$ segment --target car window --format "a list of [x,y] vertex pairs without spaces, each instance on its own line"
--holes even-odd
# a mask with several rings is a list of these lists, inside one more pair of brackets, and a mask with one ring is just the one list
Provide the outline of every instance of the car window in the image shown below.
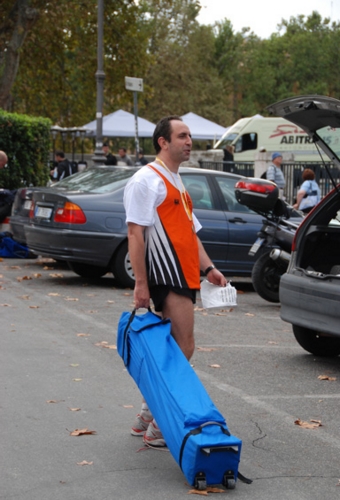
[[204,175],[182,174],[181,178],[186,189],[189,193],[193,203],[194,208],[199,209],[205,209],[209,210],[213,209],[213,204],[211,191],[206,177]]
[[92,193],[104,193],[116,191],[125,185],[127,181],[136,171],[132,169],[123,169],[125,168],[118,169],[93,168],[86,171],[76,174],[61,181],[53,186],[57,189],[61,189],[71,191],[78,191]]
[[236,200],[234,188],[237,180],[233,178],[221,177],[216,176],[216,180],[220,188],[225,201],[227,205],[229,211],[241,212],[250,213],[255,213],[244,205],[242,205]]

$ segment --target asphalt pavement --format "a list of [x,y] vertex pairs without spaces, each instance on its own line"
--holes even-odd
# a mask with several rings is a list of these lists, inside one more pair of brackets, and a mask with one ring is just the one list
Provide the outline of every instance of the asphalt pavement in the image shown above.
[[[115,349],[117,324],[121,313],[133,309],[133,290],[119,288],[111,274],[92,284],[49,259],[25,260],[8,259],[0,262],[0,312],[1,316],[0,355],[0,418],[1,440],[0,465],[0,500],[106,500],[110,499],[167,500],[185,499],[192,489],[168,451],[144,450],[141,439],[130,435],[130,426],[140,407],[141,396]],[[301,500],[338,499],[340,494],[340,430],[338,419],[340,391],[339,358],[317,358],[306,353],[295,341],[290,326],[279,318],[279,305],[266,302],[254,292],[249,279],[232,279],[238,291],[238,305],[231,309],[204,312],[199,299],[195,311],[196,350],[191,363],[215,403],[226,418],[230,431],[243,440],[240,471],[254,480],[251,486],[238,481],[235,489],[207,495],[247,500]],[[304,428],[304,422],[315,428]]]

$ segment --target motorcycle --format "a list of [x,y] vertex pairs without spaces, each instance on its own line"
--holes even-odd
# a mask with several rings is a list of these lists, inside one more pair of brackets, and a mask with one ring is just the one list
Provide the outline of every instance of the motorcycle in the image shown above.
[[[252,269],[252,282],[255,290],[263,299],[275,303],[279,302],[279,285],[281,277],[286,271],[289,263],[292,243],[296,230],[303,218],[280,198],[277,186],[270,181],[248,177],[246,180],[238,181],[235,186],[235,194],[237,201],[255,211],[264,217],[263,224],[256,240],[249,251],[250,255],[260,254]],[[293,212],[294,220],[289,220]]]

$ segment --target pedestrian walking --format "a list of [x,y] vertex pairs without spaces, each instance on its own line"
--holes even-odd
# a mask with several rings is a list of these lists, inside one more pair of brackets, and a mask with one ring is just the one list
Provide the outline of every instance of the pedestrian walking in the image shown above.
[[[153,137],[153,144],[157,155],[155,161],[139,169],[125,187],[124,203],[128,228],[129,253],[135,277],[134,302],[136,308],[149,308],[151,298],[156,311],[161,312],[163,317],[170,318],[172,327],[172,334],[188,361],[194,353],[194,305],[197,291],[200,287],[200,270],[204,272],[210,282],[216,285],[226,286],[227,280],[215,267],[203,247],[196,233],[201,229],[201,225],[193,213],[191,199],[182,182],[179,172],[179,167],[182,162],[189,160],[192,144],[190,130],[178,115],[162,118],[156,126]],[[145,402],[130,431],[134,435],[144,437],[144,442],[154,446],[166,446],[164,439]]]

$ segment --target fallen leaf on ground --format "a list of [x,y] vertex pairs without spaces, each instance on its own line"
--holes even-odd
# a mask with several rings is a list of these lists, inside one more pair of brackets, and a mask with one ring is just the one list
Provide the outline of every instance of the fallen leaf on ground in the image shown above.
[[109,345],[107,341],[101,341],[103,342],[96,343],[95,346],[99,346],[105,348],[112,349],[116,350],[117,348],[117,346],[115,345]]
[[33,277],[38,278],[42,276],[40,273],[35,273],[34,272]]
[[327,375],[322,375],[318,376],[318,379],[321,380],[336,381],[336,377],[331,377]]
[[85,429],[75,429],[74,431],[70,432],[70,436],[75,436],[88,435],[92,435],[96,434],[96,431],[90,430],[87,428],[83,428]]
[[27,295],[23,295],[23,296],[18,297],[22,299],[24,300],[28,300],[31,298]]
[[51,267],[45,266],[44,265],[43,270],[52,270],[55,268]]
[[30,305],[29,308],[33,308],[34,309],[39,308],[39,306]]
[[245,313],[246,316],[252,316],[253,318],[254,314],[250,313]]
[[132,294],[128,292],[126,292],[122,294],[125,296],[129,296]]
[[214,315],[221,316],[225,316],[228,314],[220,312],[217,312],[213,314],[216,314]]
[[134,406],[132,405],[123,405],[124,408],[134,408]]
[[75,411],[79,411],[82,409],[80,408],[69,408],[71,407],[67,408],[70,410],[68,411],[77,412]]
[[80,365],[78,364],[74,363],[69,365],[72,367],[77,367]]
[[60,296],[60,294],[58,293],[48,293],[49,296]]
[[46,403],[56,403],[63,402],[66,400],[47,400]]
[[73,381],[77,382],[82,381],[82,378],[74,378]]
[[26,280],[30,280],[33,278],[29,276],[24,276],[22,277],[17,277],[17,281],[22,282],[20,281]]
[[188,494],[195,494],[208,496],[208,493],[226,493],[226,490],[220,488],[214,487],[210,487],[208,486],[205,490],[201,490],[193,489],[188,492]]
[[68,298],[63,299],[65,300],[70,301],[76,301],[80,300],[77,298],[66,297]]
[[10,266],[10,269],[21,269],[20,266]]
[[199,351],[203,351],[207,352],[216,351],[217,349],[218,348],[208,347],[202,347],[198,346],[197,349]]
[[208,366],[210,366],[210,367],[214,368],[218,368],[222,367],[218,364],[213,364]]
[[113,300],[107,300],[107,303],[111,303],[109,304],[114,303],[116,302]]
[[268,341],[268,344],[277,345],[278,343],[279,342],[272,341]]
[[81,462],[77,463],[77,465],[81,466],[88,465],[92,465],[93,463],[93,461],[89,462],[85,460],[84,460]]
[[59,273],[51,273],[49,276],[53,278],[63,278],[64,276],[63,274]]
[[301,419],[297,419],[294,423],[299,426],[308,429],[314,429],[322,426],[321,421],[311,420],[309,421],[312,423],[310,423],[306,421],[302,421]]
[[9,304],[3,303],[5,304],[0,304],[0,306],[5,307],[11,307],[11,305]]
[[237,290],[237,294],[244,294],[245,292],[241,290]]

